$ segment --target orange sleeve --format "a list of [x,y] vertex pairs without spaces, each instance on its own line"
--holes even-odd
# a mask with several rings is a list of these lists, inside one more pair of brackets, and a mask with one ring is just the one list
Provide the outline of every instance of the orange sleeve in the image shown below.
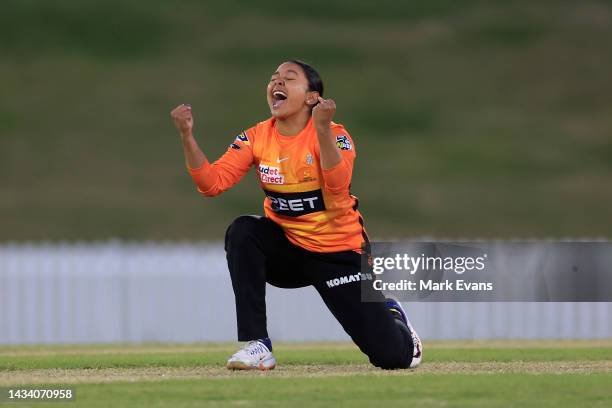
[[349,134],[341,125],[337,127],[332,127],[332,133],[335,139],[336,147],[341,152],[342,160],[336,165],[329,169],[322,169],[325,189],[333,193],[338,193],[348,191],[351,183],[353,165],[356,155],[354,144]]
[[252,141],[253,137],[251,128],[237,136],[233,143],[229,146],[226,152],[217,160],[211,164],[207,161],[199,168],[187,168],[200,193],[206,196],[211,197],[219,195],[239,182],[248,171],[253,163]]

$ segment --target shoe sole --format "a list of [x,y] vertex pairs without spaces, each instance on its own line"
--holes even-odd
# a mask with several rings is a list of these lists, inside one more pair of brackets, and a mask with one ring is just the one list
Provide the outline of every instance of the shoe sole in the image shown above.
[[263,363],[259,363],[259,365],[257,366],[251,366],[239,361],[235,361],[233,362],[229,362],[227,365],[227,369],[232,370],[252,370],[267,371],[272,370],[275,368],[276,364],[271,365],[273,366],[266,367]]
[[411,363],[409,368],[416,368],[421,365],[423,354],[423,350],[422,343],[419,336],[418,335],[410,325],[409,328],[412,331],[413,335],[413,342],[416,337],[416,341],[418,344],[413,345],[417,348],[418,352],[417,356],[413,356],[413,360]]

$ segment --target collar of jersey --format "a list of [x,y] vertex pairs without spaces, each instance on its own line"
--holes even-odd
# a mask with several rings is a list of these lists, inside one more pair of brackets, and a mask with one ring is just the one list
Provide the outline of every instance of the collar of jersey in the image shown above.
[[310,117],[306,125],[297,135],[291,136],[285,136],[279,133],[275,125],[273,125],[273,131],[277,141],[281,144],[292,142],[299,139],[310,131],[313,125],[312,117]]

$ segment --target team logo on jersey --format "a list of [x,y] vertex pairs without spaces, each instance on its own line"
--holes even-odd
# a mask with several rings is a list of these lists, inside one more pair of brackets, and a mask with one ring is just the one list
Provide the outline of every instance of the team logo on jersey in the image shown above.
[[297,175],[298,173],[299,181],[302,182],[309,182],[318,180],[314,177],[313,177],[311,168],[305,168],[298,170]]
[[240,141],[244,143],[245,145],[249,145],[250,143],[246,133],[246,132],[247,131],[243,132],[236,137],[236,141]]
[[264,190],[265,193],[271,203],[271,207],[274,212],[281,215],[294,217],[326,210],[321,189],[311,191],[292,193],[281,193]]
[[350,141],[346,135],[338,135],[336,138],[336,145],[339,149],[344,150],[350,150],[352,149],[352,145]]
[[307,153],[306,156],[305,161],[306,159],[306,164],[310,166],[311,165],[313,164],[313,156],[309,153]]
[[240,150],[240,146],[238,144],[234,143],[231,143],[229,147],[236,150]]
[[261,164],[258,166],[258,170],[260,177],[261,183],[276,184],[284,184],[284,176],[280,172],[280,168],[267,165]]

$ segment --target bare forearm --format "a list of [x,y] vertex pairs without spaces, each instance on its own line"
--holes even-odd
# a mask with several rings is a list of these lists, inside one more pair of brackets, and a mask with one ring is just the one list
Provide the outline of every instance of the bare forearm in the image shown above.
[[320,149],[320,153],[321,167],[324,169],[329,169],[335,167],[342,159],[342,157],[336,146],[332,133],[331,128],[329,126],[317,127],[317,133]]
[[207,160],[204,154],[199,147],[192,133],[194,122],[191,104],[181,104],[172,110],[171,115],[176,127],[179,132],[184,152],[186,166],[192,169],[196,169],[202,167]]
[[192,133],[189,132],[185,134],[181,133],[181,139],[185,158],[185,162],[188,167],[193,169],[200,168],[208,160],[198,145]]

